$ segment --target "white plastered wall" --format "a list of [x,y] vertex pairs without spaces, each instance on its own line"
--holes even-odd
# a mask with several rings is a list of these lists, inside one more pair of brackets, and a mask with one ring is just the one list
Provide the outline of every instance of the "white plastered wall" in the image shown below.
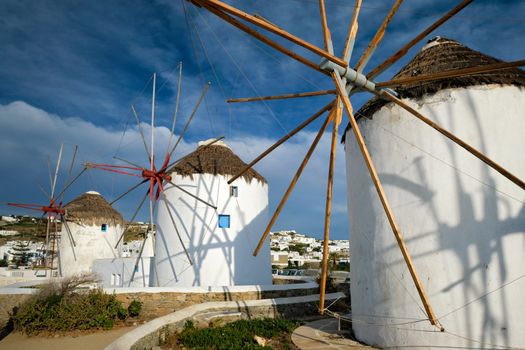
[[68,221],[67,224],[70,230],[76,245],[74,246],[63,224],[59,247],[59,268],[63,277],[67,277],[84,273],[91,273],[94,260],[99,259],[118,258],[120,249],[115,249],[115,245],[122,232],[121,226],[112,224],[110,219],[108,219],[106,232],[102,232],[101,225],[91,224],[84,224]]
[[[358,338],[374,346],[399,348],[427,348],[433,346],[476,348],[492,348],[496,345],[525,347],[525,297],[525,194],[523,190],[436,131],[398,107],[389,103],[376,113],[371,120],[360,120],[359,124],[391,206],[434,310],[447,332],[441,333],[426,321],[421,302],[397,245],[351,130],[346,135],[346,153],[351,257],[351,283],[353,326]],[[417,101],[407,101],[411,106],[487,155],[521,179],[525,179],[525,90],[512,86],[491,85],[466,89],[449,89]]]
[[[157,210],[157,235],[155,245],[157,257],[157,269],[159,276],[159,286],[216,286],[272,284],[269,242],[266,240],[258,256],[254,257],[252,253],[268,221],[268,186],[254,178],[250,183],[241,177],[231,185],[238,187],[238,197],[230,197],[230,187],[227,183],[228,178],[221,175],[216,176],[209,174],[194,174],[192,178],[187,176],[173,175],[173,182],[202,199],[216,206],[215,210],[170,185],[166,187],[159,199]],[[191,265],[166,210],[165,203],[169,204],[174,219],[184,245],[187,249],[193,265]],[[230,215],[231,228],[218,228],[218,214]]]

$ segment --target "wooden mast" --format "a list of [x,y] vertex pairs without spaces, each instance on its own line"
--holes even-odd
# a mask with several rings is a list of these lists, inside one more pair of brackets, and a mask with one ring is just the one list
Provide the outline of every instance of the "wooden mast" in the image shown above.
[[322,265],[320,285],[320,299],[319,310],[321,315],[324,314],[325,308],[324,308],[328,266],[327,265],[329,253],[328,248],[330,228],[333,187],[333,180],[335,163],[336,149],[338,138],[338,129],[342,119],[342,112],[340,99],[338,97],[333,108],[335,112],[334,112],[331,142],[327,188],[324,225],[323,246]]

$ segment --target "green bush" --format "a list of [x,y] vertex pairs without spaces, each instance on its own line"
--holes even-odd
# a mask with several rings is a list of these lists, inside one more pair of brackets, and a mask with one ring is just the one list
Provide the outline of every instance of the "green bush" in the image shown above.
[[[22,304],[11,316],[15,330],[31,335],[43,331],[64,331],[94,329],[111,329],[115,322],[125,319],[132,313],[123,307],[121,302],[117,300],[115,295],[104,293],[101,289],[83,290],[77,291],[82,279],[67,280],[58,285],[48,285],[33,297]],[[133,303],[132,311],[135,316],[140,312],[141,304]]]
[[129,316],[134,317],[138,316],[140,314],[142,307],[142,302],[141,302],[137,300],[132,300],[127,309]]
[[261,347],[254,339],[254,334],[268,339],[277,337],[283,333],[291,333],[295,328],[299,326],[299,322],[280,319],[255,319],[253,320],[240,320],[221,327],[215,327],[200,329],[196,329],[191,321],[187,321],[183,330],[178,337],[181,344],[190,349],[212,349],[221,350],[232,349],[236,350],[247,349],[271,349],[269,346]]

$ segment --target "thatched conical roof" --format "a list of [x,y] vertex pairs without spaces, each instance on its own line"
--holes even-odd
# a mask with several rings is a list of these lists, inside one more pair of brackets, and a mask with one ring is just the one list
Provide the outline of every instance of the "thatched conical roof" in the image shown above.
[[79,223],[86,225],[96,225],[107,224],[114,225],[118,224],[122,225],[124,221],[122,215],[117,211],[98,193],[93,191],[89,191],[81,195],[65,205],[66,213],[65,219],[68,221]]
[[[237,175],[247,164],[243,161],[223,142],[219,141],[210,146],[206,146],[211,140],[200,142],[196,151],[190,154],[174,166],[169,171],[180,175],[192,177],[193,174],[208,174],[230,176]],[[242,176],[248,183],[255,179],[263,183],[267,183],[266,179],[252,168]]]
[[[453,40],[441,37],[436,37],[428,42],[414,58],[395,75],[393,79],[410,77],[484,65],[497,63],[502,61],[466,47]],[[395,89],[401,98],[417,98],[429,94],[433,94],[441,90],[451,88],[465,88],[471,86],[493,84],[525,86],[525,71],[518,68],[513,68],[504,70],[460,77],[448,78],[425,82],[404,85]],[[356,114],[356,118],[370,117],[383,106],[390,102],[376,97],[364,104]],[[350,126],[348,125],[346,131]]]

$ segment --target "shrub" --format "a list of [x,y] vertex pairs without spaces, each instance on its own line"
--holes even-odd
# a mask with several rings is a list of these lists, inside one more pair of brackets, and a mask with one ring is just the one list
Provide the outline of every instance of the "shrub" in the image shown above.
[[[115,295],[104,293],[101,289],[78,290],[79,285],[94,281],[85,275],[65,280],[59,284],[51,284],[44,287],[33,297],[22,304],[11,317],[15,329],[30,335],[43,331],[64,331],[94,329],[111,329],[116,321],[125,319],[129,316],[130,312],[122,306],[121,302],[117,300]],[[133,313],[139,313],[141,305],[138,301],[138,311],[136,302],[133,308]]]
[[221,327],[213,327],[201,329],[196,329],[192,321],[186,321],[183,331],[178,336],[179,341],[185,348],[226,350],[227,349],[269,349],[269,347],[263,347],[257,344],[254,338],[254,334],[266,338],[275,338],[284,333],[291,333],[299,324],[298,322],[281,319],[255,319],[253,320],[240,320]]
[[138,316],[140,314],[142,307],[142,302],[141,302],[137,300],[132,300],[127,309],[129,316],[134,317]]

